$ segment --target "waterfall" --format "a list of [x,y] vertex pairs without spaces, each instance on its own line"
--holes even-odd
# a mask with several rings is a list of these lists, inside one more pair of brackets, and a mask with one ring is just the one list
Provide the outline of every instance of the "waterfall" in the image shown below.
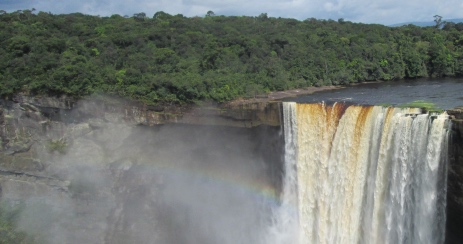
[[285,142],[285,172],[280,206],[276,211],[272,237],[273,243],[438,243],[444,243],[445,208],[446,154],[449,122],[447,115],[423,114],[419,109],[405,108],[388,108],[377,106],[348,106],[340,103],[330,106],[323,104],[299,104],[291,103],[283,103]]

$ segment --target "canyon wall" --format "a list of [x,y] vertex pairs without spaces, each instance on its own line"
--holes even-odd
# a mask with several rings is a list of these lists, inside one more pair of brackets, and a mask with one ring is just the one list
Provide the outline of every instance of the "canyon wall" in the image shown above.
[[[234,107],[221,107],[207,106],[201,109],[171,106],[163,107],[151,107],[107,97],[76,101],[66,98],[31,97],[18,95],[11,101],[0,100],[0,214],[6,204],[9,208],[19,206],[24,209],[17,221],[19,230],[37,237],[38,242],[53,243],[214,243],[210,237],[187,235],[203,224],[214,223],[206,219],[199,220],[197,225],[186,225],[185,212],[205,211],[201,208],[208,205],[201,199],[208,196],[211,189],[199,191],[194,187],[206,187],[207,178],[230,179],[240,178],[240,183],[261,186],[267,195],[274,196],[278,193],[281,184],[283,147],[279,124],[278,103],[238,105]],[[214,194],[225,198],[237,193],[222,189]],[[241,219],[246,219],[245,210],[253,208],[254,204],[248,203],[243,208]],[[227,236],[229,232],[218,233],[225,228],[216,225],[209,228],[218,228],[217,235]],[[184,191],[182,195],[174,195]]]
[[450,137],[449,153],[449,157],[447,189],[447,229],[446,227],[447,233],[446,243],[460,243],[463,239],[463,232],[461,231],[463,228],[463,107],[460,107],[447,111],[452,117],[452,129]]
[[[0,102],[0,200],[5,199],[14,202],[33,197],[39,198],[45,196],[67,206],[72,205],[73,223],[64,223],[80,230],[71,235],[86,236],[85,243],[111,243],[123,237],[115,235],[129,219],[119,211],[128,207],[129,199],[135,196],[157,195],[162,187],[163,177],[147,174],[143,177],[130,178],[135,175],[144,175],[145,167],[136,157],[140,153],[138,149],[126,149],[135,131],[142,127],[149,127],[155,131],[164,126],[171,127],[180,126],[186,134],[191,133],[197,135],[197,130],[202,126],[214,125],[215,131],[229,131],[223,135],[224,139],[234,134],[249,135],[252,139],[251,147],[262,155],[262,162],[270,162],[270,167],[264,167],[266,176],[273,181],[268,184],[276,186],[272,194],[277,194],[281,185],[283,143],[280,128],[281,102],[264,102],[233,104],[217,106],[205,104],[196,107],[162,106],[150,106],[109,97],[98,97],[77,101],[67,98],[32,97],[18,94],[14,99]],[[446,243],[459,243],[463,238],[463,143],[463,107],[447,111],[452,119],[452,130],[449,148],[447,221]],[[150,238],[139,233],[136,239],[141,243]],[[175,233],[168,237],[161,237],[174,243],[180,240],[172,239]],[[152,189],[139,190],[148,183],[153,184]],[[52,243],[64,241],[58,235],[55,240],[46,240]],[[95,225],[89,224],[87,219],[82,216],[91,216]],[[140,137],[149,140],[145,132],[137,132]],[[97,191],[86,182],[90,183],[98,187]],[[154,207],[157,201],[149,200]],[[134,191],[126,189],[138,189]],[[199,131],[205,132],[204,128]]]

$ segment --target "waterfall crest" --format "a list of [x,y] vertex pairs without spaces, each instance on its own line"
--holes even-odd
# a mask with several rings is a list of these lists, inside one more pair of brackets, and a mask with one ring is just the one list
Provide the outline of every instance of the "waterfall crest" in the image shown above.
[[[344,104],[336,104],[329,106],[322,104],[298,104],[290,102],[283,104],[285,141],[285,173],[281,198],[281,204],[273,231],[287,234],[293,237],[284,236],[274,239],[274,243],[444,243],[445,208],[446,152],[449,122],[448,117],[445,113],[440,115],[422,114],[419,109],[403,108],[386,108],[378,106],[348,106]],[[293,214],[287,209],[296,208]]]

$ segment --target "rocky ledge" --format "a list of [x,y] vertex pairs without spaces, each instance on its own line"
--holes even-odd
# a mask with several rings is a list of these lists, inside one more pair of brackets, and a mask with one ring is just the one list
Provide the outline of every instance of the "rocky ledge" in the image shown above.
[[448,114],[453,117],[454,120],[463,120],[463,106],[461,106],[448,110],[447,111]]
[[447,202],[447,234],[446,243],[462,243],[459,241],[463,240],[463,234],[461,231],[463,228],[463,107],[458,107],[454,109],[448,110],[447,113],[452,116],[452,128],[450,136],[449,151],[448,183]]
[[152,125],[172,123],[209,125],[220,125],[238,127],[254,127],[263,124],[276,126],[280,124],[279,111],[279,103],[269,99],[264,100],[260,99],[248,100],[245,102],[235,102],[224,104],[219,104],[207,103],[195,106],[193,105],[171,105],[155,106],[113,97],[105,96],[95,96],[77,101],[67,97],[54,98],[48,97],[32,97],[21,94],[17,94],[11,102],[4,101],[2,102],[6,115],[11,116],[19,109],[29,114],[42,115],[49,120],[69,122],[73,122],[89,118],[103,118],[109,121],[119,120],[131,124],[135,124],[152,126]]

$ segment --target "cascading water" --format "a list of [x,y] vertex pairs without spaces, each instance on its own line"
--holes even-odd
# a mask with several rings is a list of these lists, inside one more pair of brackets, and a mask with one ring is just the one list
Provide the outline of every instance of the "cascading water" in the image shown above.
[[281,198],[281,205],[275,212],[275,222],[271,230],[272,243],[444,243],[445,214],[446,149],[448,134],[448,117],[445,113],[440,115],[422,114],[419,109],[386,108],[378,106],[348,106],[344,104],[336,104],[329,106],[322,104],[299,104],[291,103],[283,103],[285,140],[285,173]]

